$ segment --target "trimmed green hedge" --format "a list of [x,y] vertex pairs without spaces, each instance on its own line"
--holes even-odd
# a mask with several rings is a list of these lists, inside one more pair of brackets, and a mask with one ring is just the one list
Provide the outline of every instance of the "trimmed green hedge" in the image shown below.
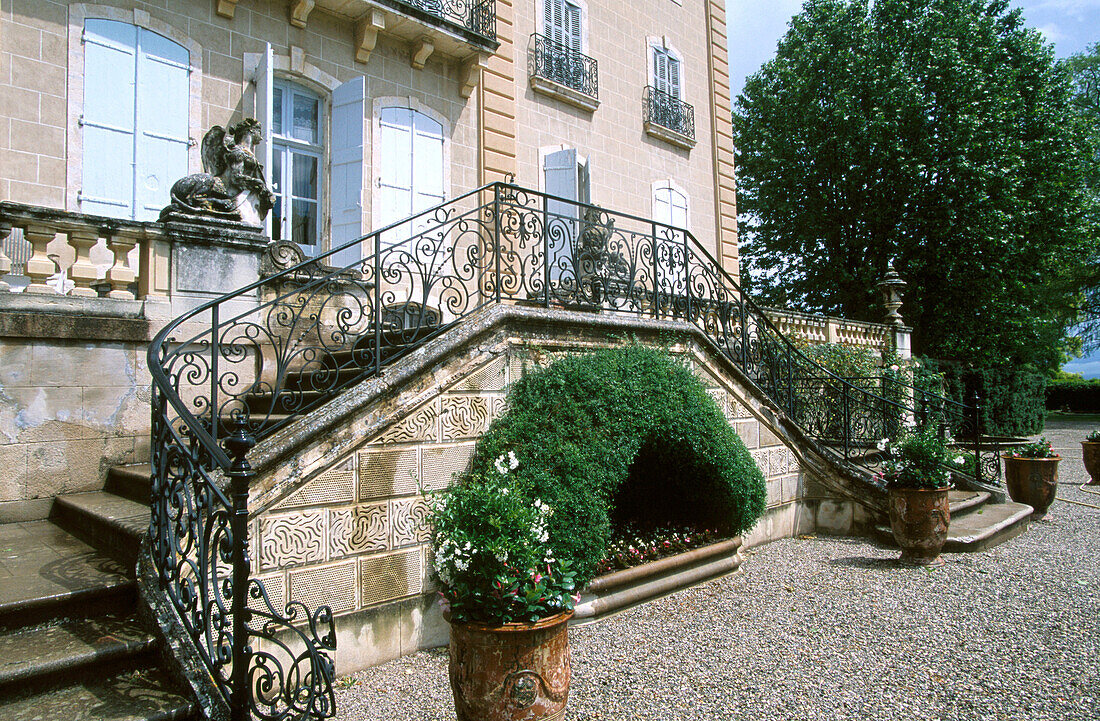
[[[667,471],[660,497],[650,497],[650,503],[703,510],[707,524],[730,536],[749,530],[765,508],[765,482],[752,457],[697,378],[667,353],[642,346],[628,346],[564,358],[513,383],[508,393],[508,409],[480,439],[469,472],[486,474],[498,458],[512,450],[518,458],[517,481],[529,500],[542,499],[554,509],[548,528],[553,554],[574,564],[578,585],[585,584],[606,552],[615,501],[637,459],[650,471],[659,466]],[[652,476],[637,473],[632,485],[652,483]]]
[[944,394],[950,399],[969,404],[976,389],[981,399],[984,432],[989,435],[1010,436],[1027,436],[1041,433],[1044,423],[1046,378],[1041,374],[1022,369],[1000,366],[990,366],[974,369],[965,369],[953,364],[927,359],[920,359],[925,371],[943,373]]
[[1083,380],[1079,379],[1049,380],[1046,390],[1046,409],[1090,413],[1100,413],[1100,379]]

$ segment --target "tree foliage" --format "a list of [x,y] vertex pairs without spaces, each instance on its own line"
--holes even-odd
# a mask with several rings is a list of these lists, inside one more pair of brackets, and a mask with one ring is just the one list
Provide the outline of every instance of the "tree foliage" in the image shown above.
[[902,314],[913,327],[916,351],[944,359],[1055,366],[1073,304],[1058,282],[1079,268],[1093,240],[1088,179],[1091,154],[1088,128],[1074,105],[1071,76],[1006,0],[875,0],[808,0],[779,44],[776,57],[748,79],[734,112],[744,245],[742,251],[751,290],[768,303],[877,321],[883,316],[875,286],[891,260],[908,283]]

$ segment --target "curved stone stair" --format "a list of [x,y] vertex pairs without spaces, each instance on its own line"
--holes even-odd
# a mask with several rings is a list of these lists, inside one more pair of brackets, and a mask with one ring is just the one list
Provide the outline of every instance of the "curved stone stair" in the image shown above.
[[131,496],[142,497],[142,475],[144,479],[144,498],[148,499],[148,469],[130,467],[112,470],[106,491],[57,497],[50,520],[0,525],[0,719],[7,721],[97,720],[104,721],[184,721],[199,718],[196,706],[159,666],[157,638],[138,620],[134,562],[149,516],[148,507]]
[[[1027,529],[1033,510],[1030,506],[1013,502],[994,502],[990,493],[985,491],[951,490],[949,494],[950,520],[947,539],[943,548],[943,552],[977,552],[996,546],[1021,534]],[[880,525],[875,528],[879,540],[890,545],[896,545],[890,527],[886,525]]]

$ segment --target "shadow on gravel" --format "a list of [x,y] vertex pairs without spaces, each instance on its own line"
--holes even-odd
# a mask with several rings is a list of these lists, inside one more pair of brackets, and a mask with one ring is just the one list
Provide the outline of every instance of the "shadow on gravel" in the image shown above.
[[876,570],[890,570],[900,568],[910,568],[911,566],[901,563],[896,559],[866,558],[868,557],[850,557],[848,558],[831,559],[827,562],[832,566]]

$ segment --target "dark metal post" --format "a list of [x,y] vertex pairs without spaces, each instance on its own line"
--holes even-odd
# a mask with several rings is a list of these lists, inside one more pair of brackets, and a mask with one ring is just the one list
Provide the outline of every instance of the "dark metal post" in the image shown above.
[[542,195],[543,211],[542,236],[544,255],[544,304],[548,309],[550,305],[551,279],[549,235],[549,227],[550,219],[548,206],[549,202],[548,195]]
[[500,183],[494,184],[494,196],[493,200],[494,208],[494,229],[493,250],[495,257],[495,276],[494,280],[495,290],[495,299],[498,305],[501,301],[501,228],[500,213],[501,209],[500,200]]
[[232,464],[228,472],[233,505],[230,526],[232,542],[232,585],[231,606],[233,619],[232,664],[230,707],[232,721],[245,721],[250,718],[248,672],[251,654],[247,628],[250,612],[247,606],[247,593],[250,571],[248,555],[248,497],[250,483],[254,473],[246,457],[256,441],[246,430],[246,423],[240,416],[234,419],[234,430],[224,443],[226,451],[231,455]]
[[841,381],[842,399],[842,431],[844,450],[844,456],[845,460],[850,460],[850,407],[849,388],[848,384]]
[[374,306],[373,310],[374,318],[374,327],[375,375],[381,374],[381,338],[382,330],[381,293],[380,289],[382,280],[381,273],[381,261],[380,257],[381,245],[380,233],[376,232],[374,236]]
[[654,313],[654,319],[660,318],[660,289],[659,285],[660,281],[658,255],[657,227],[655,221],[651,223],[651,240],[652,244],[651,251],[652,256],[653,284],[654,291],[653,295]]
[[219,366],[218,359],[220,352],[220,346],[218,330],[220,319],[219,313],[220,305],[216,303],[211,309],[211,336],[210,351],[211,355],[210,368],[210,393],[211,435],[216,445],[218,441],[219,411],[217,395]]
[[972,405],[971,409],[972,417],[971,421],[974,434],[975,462],[975,478],[978,483],[982,483],[982,443],[981,410],[980,397],[977,390],[975,389],[972,396]]
[[689,323],[693,322],[691,291],[690,283],[689,260],[689,249],[687,235],[686,233],[683,234],[684,240],[683,246],[684,252],[684,271],[686,307],[686,319]]

